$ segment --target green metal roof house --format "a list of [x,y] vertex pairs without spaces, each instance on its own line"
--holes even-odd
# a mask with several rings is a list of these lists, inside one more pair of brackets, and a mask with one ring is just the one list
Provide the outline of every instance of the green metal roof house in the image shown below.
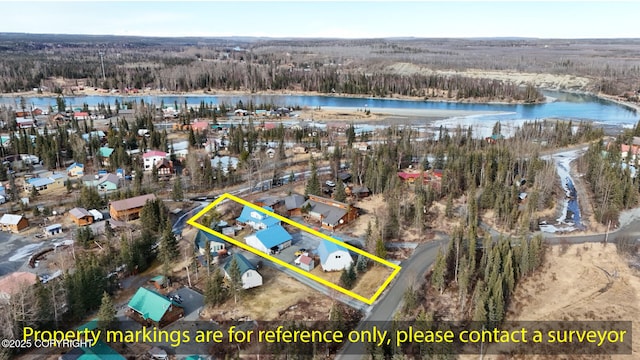
[[59,357],[60,360],[126,360],[126,358],[107,345],[107,344],[100,340],[94,346],[90,347],[81,347],[75,348],[67,353]]
[[230,278],[229,272],[230,270],[232,261],[235,259],[239,267],[241,275],[242,281],[243,289],[247,289],[260,286],[263,284],[262,277],[257,271],[256,267],[247,259],[242,254],[238,253],[234,253],[223,267],[226,277]]
[[131,318],[146,326],[150,326],[154,325],[158,327],[163,327],[184,316],[184,309],[178,304],[170,300],[165,296],[159,293],[141,286],[128,303],[130,310],[127,315]]

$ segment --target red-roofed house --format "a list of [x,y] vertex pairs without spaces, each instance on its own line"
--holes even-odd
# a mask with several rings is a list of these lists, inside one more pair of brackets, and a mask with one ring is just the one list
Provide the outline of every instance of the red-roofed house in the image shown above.
[[142,155],[143,159],[144,170],[147,171],[151,171],[152,168],[154,164],[157,164],[162,161],[162,160],[167,158],[167,153],[163,152],[164,151],[151,150]]
[[89,113],[87,112],[74,112],[74,118],[77,120],[88,120],[89,118]]

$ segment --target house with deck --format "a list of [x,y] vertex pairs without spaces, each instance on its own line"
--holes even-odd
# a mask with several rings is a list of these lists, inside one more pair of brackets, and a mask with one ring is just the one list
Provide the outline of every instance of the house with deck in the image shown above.
[[151,171],[154,165],[158,164],[158,163],[164,159],[167,159],[167,153],[166,153],[162,151],[155,150],[151,150],[143,154],[142,159],[143,157],[143,167],[144,171]]
[[140,212],[148,200],[149,201],[154,201],[156,198],[155,194],[149,194],[116,201],[112,201],[109,205],[109,209],[110,215],[113,219],[121,221],[128,221],[133,220],[139,218]]
[[179,304],[165,296],[153,290],[142,287],[140,287],[128,303],[128,307],[127,316],[147,327],[155,326],[161,328],[183,317],[184,315],[184,308]]
[[334,230],[339,227],[347,224],[356,219],[359,215],[358,209],[348,204],[314,195],[309,195],[309,199],[303,204],[302,208],[306,210],[310,220],[320,222],[322,228],[330,230]]

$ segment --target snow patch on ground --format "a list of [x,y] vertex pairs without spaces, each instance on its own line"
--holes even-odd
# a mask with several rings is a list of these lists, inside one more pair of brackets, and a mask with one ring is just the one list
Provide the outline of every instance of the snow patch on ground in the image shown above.
[[438,120],[433,123],[432,128],[437,138],[439,127],[447,128],[450,133],[455,130],[459,125],[464,130],[471,126],[473,133],[473,138],[479,139],[483,139],[492,135],[494,124],[499,121],[501,122],[501,134],[507,138],[514,136],[517,129],[527,122],[534,121],[531,119],[510,119],[505,116],[512,116],[517,113],[508,112],[499,114],[479,114],[449,118],[442,120]]
[[37,244],[30,244],[23,247],[17,250],[15,254],[9,258],[9,261],[16,262],[14,261],[19,261],[23,260],[31,255],[43,245],[44,244],[41,243]]

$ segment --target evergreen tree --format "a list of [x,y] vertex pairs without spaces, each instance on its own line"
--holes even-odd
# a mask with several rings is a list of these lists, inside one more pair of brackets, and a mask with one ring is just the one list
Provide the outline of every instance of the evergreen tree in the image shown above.
[[341,179],[338,179],[334,195],[334,199],[337,201],[341,202],[345,202],[347,198],[347,197],[344,184]]
[[443,252],[439,249],[436,259],[433,270],[431,276],[431,285],[435,288],[442,294],[444,291],[445,286],[446,266],[446,258]]
[[98,321],[97,328],[103,331],[115,329],[118,321],[116,317],[116,310],[113,302],[109,294],[105,291],[102,296],[101,303],[100,307],[98,311],[97,318]]
[[173,232],[171,222],[167,219],[165,223],[164,229],[162,233],[161,241],[161,251],[163,254],[164,260],[169,260],[167,261],[175,260],[179,254],[178,249],[178,243],[174,233]]
[[234,302],[237,303],[238,297],[243,287],[242,280],[242,276],[239,265],[235,256],[233,256],[230,263],[228,272],[230,285],[229,288],[234,298]]
[[172,193],[172,199],[175,201],[182,201],[184,196],[183,194],[182,183],[182,179],[180,175],[177,175],[174,181]]
[[204,300],[206,305],[213,307],[222,304],[226,299],[226,293],[224,287],[224,278],[220,271],[216,269],[212,275],[207,277],[207,281],[205,287]]
[[319,179],[317,173],[317,169],[316,164],[314,159],[311,159],[311,176],[307,183],[305,190],[305,196],[311,195],[315,195],[317,196],[321,195],[322,190]]
[[376,242],[375,255],[380,258],[383,259],[385,259],[387,254],[387,250],[386,249],[385,244],[381,237],[379,237]]

